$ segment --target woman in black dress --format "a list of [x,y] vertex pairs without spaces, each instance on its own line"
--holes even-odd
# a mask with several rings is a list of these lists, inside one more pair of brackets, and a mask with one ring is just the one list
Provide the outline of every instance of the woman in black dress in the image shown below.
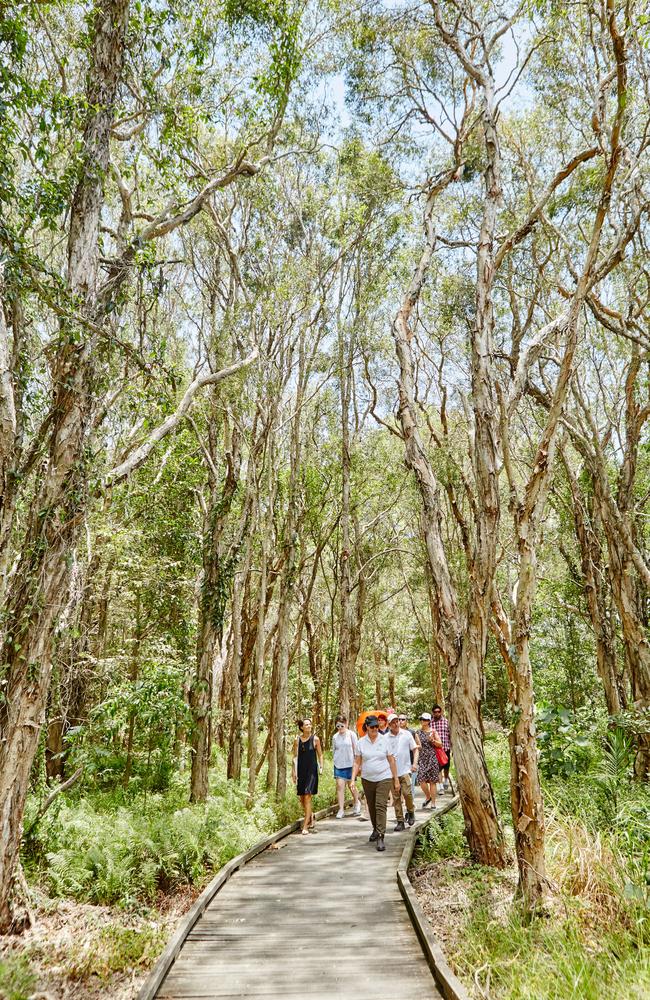
[[308,835],[309,831],[315,832],[315,820],[312,810],[312,796],[318,793],[318,776],[322,772],[323,760],[322,748],[319,738],[312,733],[312,720],[306,719],[298,722],[300,733],[294,742],[292,776],[297,785],[297,793],[300,798],[304,812],[304,819],[302,831],[303,835]]

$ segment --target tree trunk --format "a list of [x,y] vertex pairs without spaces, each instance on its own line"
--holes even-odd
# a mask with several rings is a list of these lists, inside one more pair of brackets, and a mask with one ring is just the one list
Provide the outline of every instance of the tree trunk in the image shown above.
[[[339,565],[340,620],[339,641],[339,712],[349,719],[356,712],[357,704],[353,634],[355,623],[355,614],[352,600],[351,539],[350,481],[351,477],[350,406],[353,351],[353,335],[349,335],[347,343],[341,315],[341,302],[339,302],[339,368],[341,419],[341,464],[342,482],[341,505],[341,547]],[[340,280],[343,286],[343,269]]]
[[[409,317],[423,283],[433,249],[434,237],[431,221],[435,192],[431,192],[425,213],[428,244],[393,326],[393,330],[400,371],[399,390],[399,411],[407,464],[414,472],[422,503],[422,525],[428,562],[434,586],[435,614],[438,625],[437,643],[446,660],[450,690],[450,720],[453,735],[455,764],[468,844],[473,857],[481,863],[501,867],[506,864],[507,854],[483,750],[483,735],[480,711],[484,655],[488,637],[484,633],[487,617],[481,605],[474,605],[474,616],[470,629],[461,615],[446,558],[441,528],[442,510],[440,488],[422,444],[417,422],[413,385],[413,364],[410,345]],[[487,547],[491,542],[483,532],[482,542]],[[473,594],[480,590],[475,583]]]
[[[224,418],[224,435],[226,439],[226,477],[220,489],[213,474],[209,478],[210,494],[203,541],[203,571],[197,640],[196,669],[190,690],[189,705],[192,718],[190,794],[190,802],[203,802],[207,799],[212,738],[212,709],[215,695],[213,679],[215,662],[221,651],[224,629],[224,620],[235,561],[225,555],[223,536],[239,481],[241,458],[238,433],[236,426],[229,435],[227,422]],[[216,412],[216,401],[212,411]]]
[[[141,595],[139,589],[136,596],[134,628],[129,669],[129,681],[133,687],[137,681],[139,674],[142,634]],[[133,763],[133,751],[136,717],[137,711],[133,708],[129,711],[125,766],[122,781],[123,788],[127,789],[131,778]]]
[[319,734],[324,733],[325,722],[324,718],[322,694],[322,653],[320,640],[314,629],[313,624],[308,614],[305,619],[305,628],[307,633],[308,653],[308,665],[314,688],[313,729]]
[[[51,674],[51,631],[67,596],[69,574],[68,557],[81,527],[86,503],[86,486],[83,460],[90,423],[94,383],[94,341],[63,324],[61,332],[62,346],[54,361],[52,375],[54,393],[47,468],[29,514],[29,521],[17,570],[5,593],[4,617],[7,624],[1,654],[7,682],[6,696],[0,709],[0,933],[11,925],[10,892],[19,845],[30,770],[37,748]],[[86,315],[94,316],[98,270],[98,238],[104,179],[108,169],[110,134],[123,62],[129,0],[100,0],[94,10],[85,106],[88,114],[84,131],[79,177],[71,208],[68,247],[68,289]]]
[[591,504],[591,510],[565,455],[561,454],[566,472],[572,497],[575,533],[579,544],[581,556],[582,583],[596,644],[597,670],[602,682],[608,714],[613,717],[621,712],[624,702],[623,692],[619,686],[616,664],[616,642],[613,626],[608,613],[603,583],[605,573],[602,565],[601,544],[596,526],[593,522],[597,504]]
[[434,704],[439,704],[443,710],[443,716],[446,712],[443,685],[441,656],[435,639],[436,629],[436,618],[435,605],[429,570],[427,565],[426,576],[427,593],[430,615],[430,631],[427,640],[431,682]]
[[242,738],[243,716],[242,681],[241,673],[242,661],[242,604],[245,585],[250,573],[252,550],[250,534],[247,541],[242,570],[235,575],[233,591],[232,618],[233,639],[229,681],[230,726],[227,776],[238,782],[241,778],[242,756]]
[[265,630],[268,556],[267,543],[267,535],[263,524],[260,536],[260,579],[257,599],[258,603],[257,629],[254,670],[251,682],[251,694],[249,702],[248,723],[248,791],[249,801],[253,800],[256,789],[258,732],[262,700],[265,656]]

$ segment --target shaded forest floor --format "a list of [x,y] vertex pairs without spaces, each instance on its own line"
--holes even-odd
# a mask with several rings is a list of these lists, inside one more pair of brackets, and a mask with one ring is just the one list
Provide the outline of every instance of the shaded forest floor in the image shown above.
[[[528,925],[513,902],[517,882],[516,865],[500,872],[474,864],[466,853],[460,811],[443,818],[442,827],[431,826],[415,857],[410,874],[419,899],[454,971],[477,1000],[622,1000],[645,1000],[650,994],[650,914],[647,876],[650,803],[647,790],[632,784],[617,803],[618,820],[603,809],[597,778],[582,775],[579,781],[547,782],[547,870],[550,890],[545,916]],[[507,744],[499,737],[488,741],[488,758],[502,818],[507,818]]]

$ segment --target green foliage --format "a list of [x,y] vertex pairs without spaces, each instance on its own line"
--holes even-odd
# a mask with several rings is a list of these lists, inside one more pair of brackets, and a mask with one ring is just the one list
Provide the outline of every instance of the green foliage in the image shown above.
[[475,982],[495,1000],[575,1000],[618,1000],[622,997],[642,999],[650,988],[650,950],[639,951],[639,940],[618,928],[600,929],[593,939],[583,933],[580,927],[577,910],[573,909],[566,918],[528,922],[516,907],[509,907],[495,918],[494,894],[501,880],[498,874],[483,869],[462,874],[472,883],[472,902],[463,931],[462,946],[453,958],[458,974],[467,982]]
[[624,730],[619,728],[609,731],[605,740],[602,755],[593,772],[593,781],[596,786],[603,794],[605,808],[609,810],[613,818],[618,810],[619,791],[623,788],[630,779],[631,775],[634,752],[632,741]]
[[37,977],[30,965],[28,958],[24,955],[8,954],[4,957],[0,957],[0,1000],[28,1000],[32,993],[36,984]]
[[[116,904],[126,908],[136,908],[182,886],[201,885],[213,872],[267,834],[299,817],[301,807],[292,787],[282,801],[260,792],[250,808],[245,788],[225,779],[221,760],[212,774],[211,794],[206,804],[187,805],[185,788],[178,782],[165,794],[150,794],[144,805],[139,795],[126,798],[123,793],[85,793],[75,801],[62,801],[46,815],[25,849],[24,862],[31,877],[43,882],[51,894],[99,904]],[[321,790],[314,803],[317,810],[331,804],[334,797],[334,783],[329,765],[321,779]]]
[[[650,988],[650,814],[647,789],[631,779],[632,746],[628,736],[618,728],[603,735],[598,720],[591,729],[591,753],[582,761],[586,769],[563,778],[553,772],[544,784],[547,825],[547,866],[552,889],[547,915],[531,922],[514,901],[515,872],[500,872],[472,864],[468,859],[460,811],[444,817],[441,824],[432,823],[426,828],[414,860],[415,869],[452,859],[452,866],[436,865],[436,875],[442,898],[451,891],[464,915],[446,952],[456,972],[469,986],[475,982],[482,993],[496,1000],[564,1000],[577,997],[589,1000],[620,1000],[621,996],[642,999]],[[508,822],[509,761],[507,741],[503,733],[487,733],[486,754],[501,817]]]
[[469,857],[464,832],[464,826],[461,810],[455,810],[442,817],[439,822],[433,821],[427,824],[419,838],[414,860],[416,866],[433,863],[453,857]]
[[289,88],[299,72],[301,64],[300,39],[301,11],[299,6],[292,6],[289,0],[225,0],[224,11],[226,23],[233,27],[255,32],[268,43],[272,63],[267,71],[256,76],[259,91],[281,104],[286,101]]
[[574,712],[562,707],[547,706],[538,711],[538,733],[537,738],[540,751],[540,769],[547,778],[558,776],[566,778],[578,774],[587,774],[596,758],[598,752],[596,742],[604,734],[595,730],[593,710],[587,708]]

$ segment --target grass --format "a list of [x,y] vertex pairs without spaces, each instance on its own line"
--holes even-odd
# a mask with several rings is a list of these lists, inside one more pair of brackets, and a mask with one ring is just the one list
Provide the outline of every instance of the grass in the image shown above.
[[0,1000],[27,1000],[33,992],[37,981],[37,975],[33,969],[27,956],[23,955],[10,955],[0,958]]
[[64,975],[69,979],[85,981],[94,976],[102,982],[108,982],[115,974],[136,969],[147,968],[152,964],[164,945],[164,935],[159,929],[152,927],[135,928],[118,924],[111,924],[100,929],[93,941],[74,945],[66,957],[63,966]]
[[[650,910],[648,906],[648,841],[650,837],[647,789],[628,782],[620,785],[615,811],[590,776],[583,775],[570,782],[546,782],[547,869],[551,890],[545,915],[530,923],[512,898],[517,877],[513,869],[500,872],[471,863],[464,843],[462,815],[456,811],[431,827],[413,859],[419,893],[435,927],[440,907],[445,914],[445,950],[452,967],[477,1000],[639,1000],[650,996]],[[486,753],[502,818],[509,819],[509,771],[507,745],[502,737],[486,741]],[[512,830],[506,823],[506,834],[512,846]]]

